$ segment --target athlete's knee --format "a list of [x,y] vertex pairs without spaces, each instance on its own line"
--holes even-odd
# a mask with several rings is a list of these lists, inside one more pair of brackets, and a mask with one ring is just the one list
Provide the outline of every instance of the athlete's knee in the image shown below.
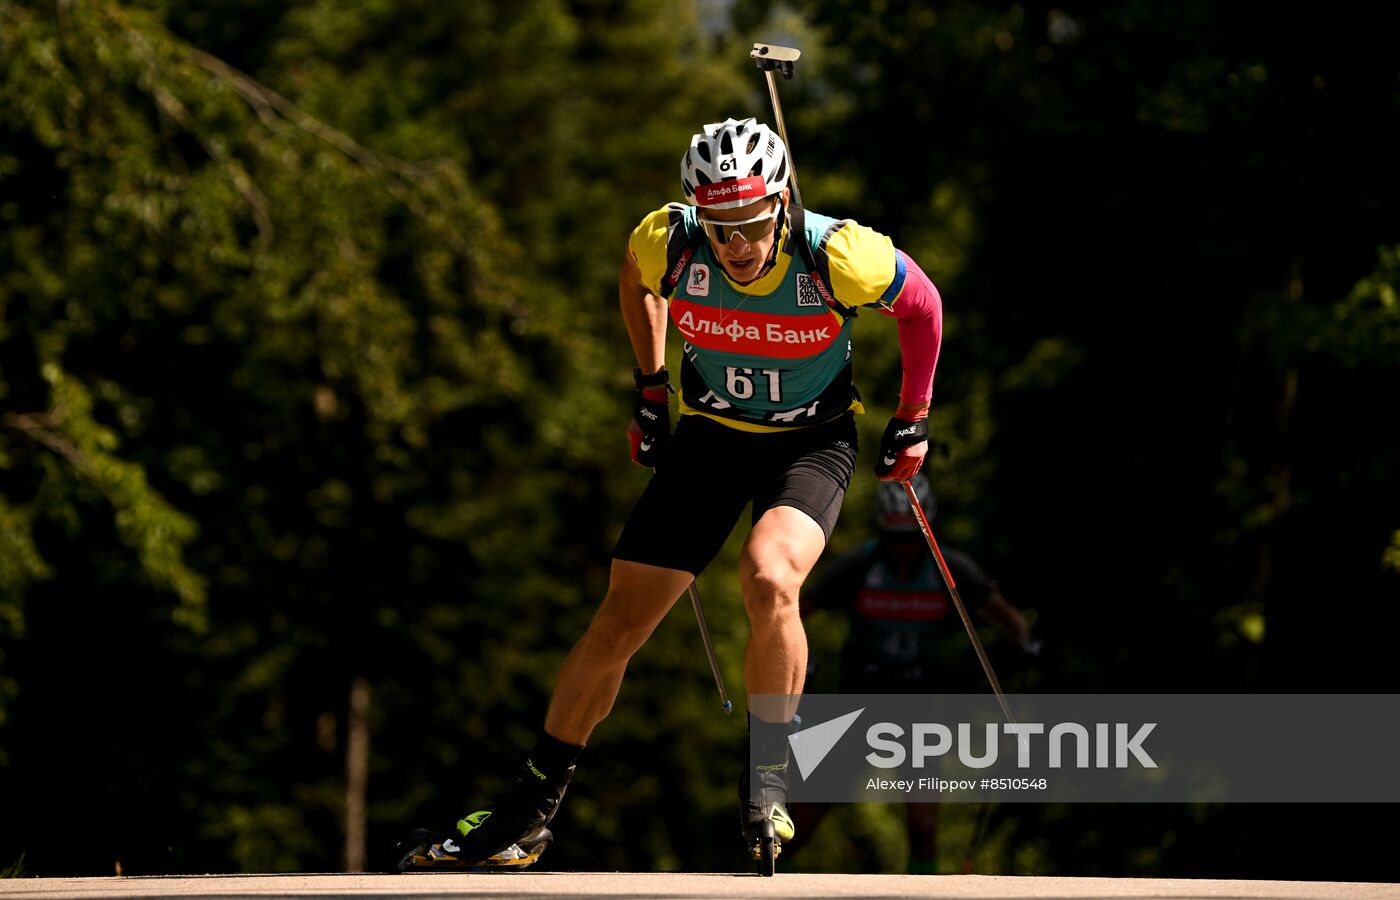
[[655,627],[655,623],[649,620],[643,620],[626,609],[626,604],[613,602],[610,596],[599,608],[582,640],[590,656],[603,663],[611,662],[618,663],[625,662],[641,648],[649,638]]
[[758,621],[798,615],[798,603],[802,581],[800,575],[789,565],[763,565],[749,560],[741,569],[741,578],[745,608],[751,620]]

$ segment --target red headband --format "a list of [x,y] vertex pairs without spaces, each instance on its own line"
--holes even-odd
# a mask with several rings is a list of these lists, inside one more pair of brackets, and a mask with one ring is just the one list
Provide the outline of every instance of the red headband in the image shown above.
[[766,196],[766,184],[762,177],[754,176],[749,178],[722,181],[722,182],[698,186],[695,192],[697,206],[709,206],[737,200],[756,200]]

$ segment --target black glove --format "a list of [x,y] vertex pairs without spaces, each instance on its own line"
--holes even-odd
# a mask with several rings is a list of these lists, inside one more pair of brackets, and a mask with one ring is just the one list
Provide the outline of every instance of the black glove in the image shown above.
[[875,468],[877,478],[887,478],[898,464],[902,467],[897,473],[897,480],[907,480],[916,474],[922,463],[922,456],[915,460],[901,460],[900,451],[908,447],[928,441],[927,419],[907,420],[896,417],[892,417],[881,438],[879,453]]
[[642,376],[639,370],[633,373],[637,384],[633,412],[633,421],[627,430],[630,441],[633,461],[645,467],[656,468],[663,458],[669,442],[670,432],[669,397],[670,391],[667,371],[664,367],[653,376]]

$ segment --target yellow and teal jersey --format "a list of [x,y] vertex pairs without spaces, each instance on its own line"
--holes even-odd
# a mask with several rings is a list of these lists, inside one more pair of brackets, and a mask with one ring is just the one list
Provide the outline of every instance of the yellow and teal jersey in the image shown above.
[[629,245],[647,289],[668,299],[670,318],[684,339],[681,378],[682,414],[701,414],[742,430],[762,431],[806,426],[828,421],[861,406],[851,378],[851,335],[856,307],[889,306],[901,291],[906,267],[889,238],[850,220],[835,220],[804,210],[802,231],[811,253],[803,253],[784,226],[775,263],[764,276],[745,286],[733,282],[713,254],[697,220],[697,208],[673,203],[648,215],[631,235]]

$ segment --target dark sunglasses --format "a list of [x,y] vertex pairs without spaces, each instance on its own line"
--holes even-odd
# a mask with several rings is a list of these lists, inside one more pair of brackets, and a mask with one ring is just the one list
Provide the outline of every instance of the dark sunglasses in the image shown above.
[[777,202],[771,210],[753,218],[740,221],[719,221],[698,217],[700,223],[709,237],[718,245],[726,245],[736,232],[742,235],[747,243],[752,244],[764,238],[775,229],[778,216],[782,209],[782,204]]

